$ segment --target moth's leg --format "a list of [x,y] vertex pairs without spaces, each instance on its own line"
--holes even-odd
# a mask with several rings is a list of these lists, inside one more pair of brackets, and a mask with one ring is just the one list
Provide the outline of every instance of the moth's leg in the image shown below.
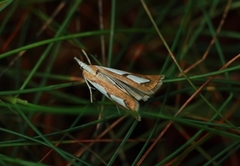
[[93,100],[92,89],[87,80],[84,78],[85,81],[89,89],[90,95],[90,102],[93,103]]

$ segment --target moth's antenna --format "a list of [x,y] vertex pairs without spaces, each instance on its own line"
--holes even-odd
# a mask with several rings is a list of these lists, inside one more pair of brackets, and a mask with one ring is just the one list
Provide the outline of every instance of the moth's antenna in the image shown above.
[[82,49],[81,51],[82,51],[87,60],[90,65],[91,65],[91,62],[85,50]]

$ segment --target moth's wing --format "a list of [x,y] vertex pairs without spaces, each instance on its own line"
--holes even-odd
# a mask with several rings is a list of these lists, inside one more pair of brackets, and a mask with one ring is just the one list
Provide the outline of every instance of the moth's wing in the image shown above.
[[132,86],[126,84],[115,78],[110,75],[106,75],[103,73],[101,74],[105,75],[108,79],[112,80],[113,84],[126,93],[127,93],[132,96],[137,100],[139,101],[141,100],[146,101],[148,100],[150,96],[145,94],[145,93],[142,92],[133,87],[130,87]]
[[140,120],[140,116],[138,113],[139,108],[139,104],[137,100],[136,100],[132,97],[126,93],[124,92],[116,86],[107,78],[99,72],[97,75],[93,75],[88,72],[84,70],[83,71],[83,75],[88,82],[99,91],[108,98],[112,101],[117,104],[123,108],[127,110],[131,110],[131,114],[138,120]]
[[[130,73],[127,77],[127,78],[136,83],[138,83],[137,79],[138,80],[140,79],[144,80],[148,80],[148,81],[140,83],[141,86],[138,87],[138,91],[139,90],[149,95],[152,95],[161,87],[162,83],[163,78],[164,80],[164,75],[145,75]],[[125,81],[124,79],[123,81]]]
[[146,94],[141,91],[139,91],[139,90],[124,83],[118,80],[115,81],[119,83],[117,84],[119,84],[131,95],[137,100],[140,101],[140,100],[147,101],[150,97],[150,96]]
[[114,78],[136,89],[144,94],[151,96],[152,95],[160,88],[162,84],[162,80],[164,79],[164,75],[142,75],[128,72],[116,69],[112,69],[112,68],[96,66],[99,70],[100,71],[106,75],[109,75]]

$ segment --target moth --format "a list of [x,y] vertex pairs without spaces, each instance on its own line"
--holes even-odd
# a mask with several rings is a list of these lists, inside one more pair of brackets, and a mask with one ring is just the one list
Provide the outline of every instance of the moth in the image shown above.
[[[116,69],[101,66],[93,65],[88,65],[84,63],[75,57],[74,58],[77,62],[82,70],[82,74],[89,89],[92,96],[91,85],[112,101],[121,107],[128,111],[140,122],[141,118],[138,112],[139,108],[139,101],[141,100],[146,101],[160,88],[162,84],[162,80],[164,79],[164,75],[142,75]],[[92,97],[91,100],[92,103]]]

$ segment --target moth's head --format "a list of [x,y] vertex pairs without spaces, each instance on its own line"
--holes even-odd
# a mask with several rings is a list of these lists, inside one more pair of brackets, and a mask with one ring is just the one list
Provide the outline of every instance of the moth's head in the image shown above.
[[86,67],[86,64],[82,62],[82,61],[75,57],[74,58],[77,62],[79,65],[82,71],[84,68],[85,65]]

